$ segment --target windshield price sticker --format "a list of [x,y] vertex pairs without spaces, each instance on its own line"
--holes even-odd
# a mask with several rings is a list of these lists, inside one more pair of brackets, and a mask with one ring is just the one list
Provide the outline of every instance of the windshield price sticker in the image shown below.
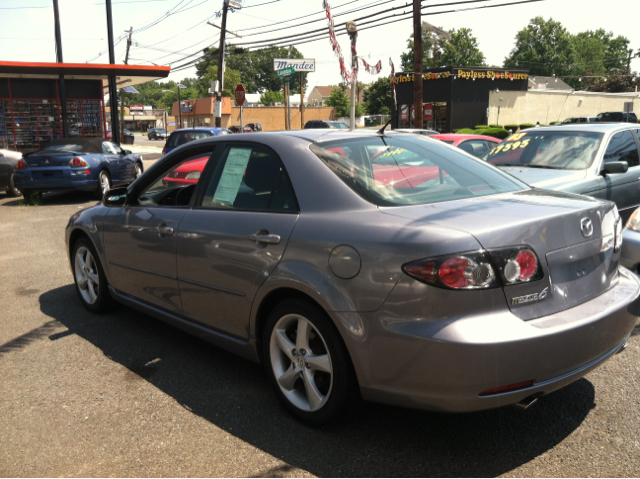
[[385,152],[377,156],[376,159],[380,159],[386,157],[394,155],[399,154],[405,151],[404,148],[396,148],[394,149],[389,149]]
[[501,152],[506,152],[511,150],[515,150],[519,148],[525,148],[530,144],[530,139],[521,140],[527,133],[521,133],[519,134],[513,135],[495,148],[491,150],[490,155],[494,155]]
[[238,193],[252,150],[251,148],[231,148],[217,188],[214,194],[213,202],[232,206]]

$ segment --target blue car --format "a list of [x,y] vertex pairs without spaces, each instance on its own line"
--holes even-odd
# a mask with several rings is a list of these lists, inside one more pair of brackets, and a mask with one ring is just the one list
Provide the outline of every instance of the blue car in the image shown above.
[[214,136],[233,134],[229,129],[218,127],[196,127],[198,128],[179,129],[171,133],[162,151],[163,155],[184,144],[197,140]]
[[26,199],[41,196],[42,192],[71,189],[94,192],[98,198],[102,198],[103,194],[113,186],[129,184],[143,172],[142,160],[137,156],[115,144],[100,138],[70,138],[50,141],[40,150],[29,153],[16,163],[14,169],[14,185]]

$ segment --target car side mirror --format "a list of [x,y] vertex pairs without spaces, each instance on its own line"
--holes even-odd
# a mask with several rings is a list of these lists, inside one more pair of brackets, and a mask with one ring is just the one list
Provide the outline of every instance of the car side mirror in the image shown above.
[[119,206],[124,206],[126,202],[127,194],[127,187],[118,187],[120,188],[109,189],[105,194],[103,200],[104,205],[112,207]]
[[602,171],[605,174],[615,174],[626,173],[628,170],[628,163],[625,161],[616,161],[612,162],[604,163]]

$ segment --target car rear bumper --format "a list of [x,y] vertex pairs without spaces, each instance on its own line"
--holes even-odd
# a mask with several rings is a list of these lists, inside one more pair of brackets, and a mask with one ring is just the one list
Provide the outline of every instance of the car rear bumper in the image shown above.
[[[548,394],[584,376],[622,348],[636,325],[640,308],[640,279],[622,267],[617,284],[601,295],[580,305],[553,315],[527,321],[517,318],[508,311],[434,321],[428,318],[405,318],[384,306],[374,313],[332,313],[342,331],[354,362],[363,397],[368,400],[421,409],[451,412],[464,412],[488,409],[517,403],[531,396]],[[480,396],[484,390],[533,380],[533,385],[509,392]]]
[[623,229],[623,239],[621,251],[621,264],[637,274],[640,273],[640,232],[635,231],[628,228]]
[[[70,168],[59,168],[39,169],[28,169],[21,172],[16,170],[14,178],[15,185],[18,190],[47,191],[73,189],[88,191],[94,191],[99,187],[99,183],[98,179],[93,177],[94,173],[87,175],[78,175]],[[43,174],[50,174],[50,177],[42,177]],[[34,178],[35,174],[39,177]]]

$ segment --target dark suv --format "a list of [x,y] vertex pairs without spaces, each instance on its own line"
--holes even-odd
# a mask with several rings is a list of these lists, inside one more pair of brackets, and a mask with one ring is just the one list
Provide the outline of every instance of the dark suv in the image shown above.
[[617,122],[638,123],[638,119],[635,113],[631,112],[630,113],[624,112],[607,112],[603,113],[599,113],[597,116],[597,122]]
[[151,128],[148,132],[148,139],[150,140],[165,139],[167,138],[169,134],[168,133],[165,129],[161,128]]
[[337,121],[327,121],[313,120],[307,122],[304,127],[304,129],[326,129],[324,128],[333,129],[348,129],[348,127],[345,123]]
[[194,128],[175,130],[169,137],[162,151],[162,155],[163,155],[184,144],[197,140],[213,136],[228,135],[232,133],[227,128],[213,127],[197,127]]

